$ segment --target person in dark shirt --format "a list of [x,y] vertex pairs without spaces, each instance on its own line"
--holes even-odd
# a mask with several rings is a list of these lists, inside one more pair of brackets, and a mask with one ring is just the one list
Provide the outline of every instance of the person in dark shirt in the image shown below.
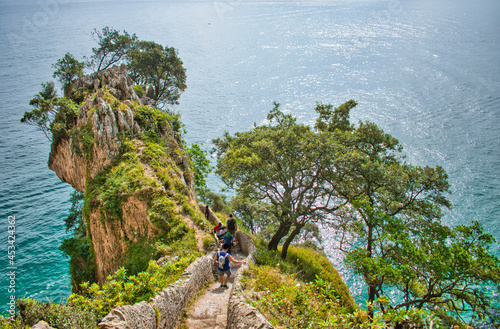
[[226,224],[229,232],[231,233],[231,235],[235,236],[235,233],[237,229],[237,225],[235,219],[234,220],[232,213],[231,215],[230,213],[229,218]]
[[230,254],[231,250],[231,247],[233,243],[234,239],[233,234],[232,236],[230,232],[227,232],[223,239],[223,243],[224,245],[228,245],[228,251]]
[[210,210],[208,205],[206,205],[205,214],[206,219],[209,220],[210,214]]

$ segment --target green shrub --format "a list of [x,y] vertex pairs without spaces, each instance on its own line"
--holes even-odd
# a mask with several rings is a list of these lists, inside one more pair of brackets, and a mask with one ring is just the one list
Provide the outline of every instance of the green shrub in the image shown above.
[[172,115],[155,108],[149,106],[143,105],[135,107],[131,107],[134,115],[134,120],[147,132],[152,132],[157,134],[165,132],[171,127],[175,129],[179,124],[179,115]]
[[323,328],[332,316],[349,312],[349,309],[343,306],[340,297],[336,293],[334,284],[320,279],[311,282],[305,283],[289,275],[282,273],[279,269],[268,266],[252,266],[245,274],[242,280],[243,285],[249,292],[252,304],[260,310],[274,326],[289,328]]
[[288,262],[296,264],[298,272],[304,281],[312,281],[318,278],[321,280],[332,283],[336,293],[341,299],[342,304],[347,307],[348,307],[350,311],[355,311],[355,302],[340,275],[325,255],[313,249],[292,246],[288,249],[287,260]]
[[[264,269],[262,283],[252,284],[251,287],[256,290],[263,289],[274,298],[274,302],[278,304],[287,302],[278,299],[286,299],[295,298],[292,292],[284,291],[277,285],[270,283],[266,289],[265,280],[276,281],[281,282],[280,276],[293,281],[300,294],[312,294],[312,301],[317,296],[319,304],[328,306],[328,309],[320,309],[316,312],[323,312],[323,316],[319,316],[314,321],[323,319],[325,322],[328,317],[337,312],[346,313],[353,313],[356,309],[356,305],[347,287],[336,270],[324,254],[312,249],[294,246],[290,246],[286,260],[282,259],[279,251],[267,250],[267,246],[263,240],[258,240],[257,244],[256,263],[265,269],[273,269],[270,273],[271,277],[266,279],[267,274]],[[298,316],[305,320],[308,317],[306,313],[314,309],[306,309],[304,314]],[[279,310],[272,308],[265,312],[278,312]],[[301,307],[294,304],[294,307]],[[292,312],[300,312],[296,310]],[[294,315],[290,313],[289,316]]]
[[160,196],[151,201],[149,212],[149,216],[151,221],[157,228],[162,230],[166,232],[170,232],[171,228],[177,225],[185,225],[178,213],[177,207],[174,201],[166,196]]
[[206,235],[203,239],[203,248],[206,250],[210,250],[211,244],[215,242],[213,237],[207,236]]
[[[184,257],[177,257],[163,266],[150,262],[147,270],[132,276],[127,275],[127,271],[123,267],[107,278],[102,286],[86,283],[82,284],[82,294],[72,294],[65,305],[36,301],[32,299],[21,299],[16,302],[20,312],[17,315],[17,324],[14,328],[30,327],[42,320],[55,328],[68,329],[75,329],[96,328],[99,321],[111,311],[114,307],[122,305],[132,305],[141,301],[145,301],[154,296],[161,290],[177,280],[197,255],[193,253]],[[4,328],[10,328],[7,320]]]
[[133,88],[138,97],[140,98],[144,96],[144,90],[142,86],[140,85],[134,85]]
[[354,305],[354,301],[350,295],[347,287],[343,281],[340,275],[328,259],[324,254],[311,248],[300,247],[292,245],[289,247],[286,260],[281,259],[280,250],[276,251],[268,250],[263,240],[257,240],[257,250],[256,259],[258,264],[273,267],[279,267],[283,272],[297,275],[304,282],[314,281],[318,277],[322,280],[334,283],[339,288],[339,293],[349,297],[344,300],[345,305]]
[[130,243],[127,249],[124,267],[129,274],[134,275],[140,272],[145,271],[148,267],[149,262],[153,259],[155,250],[154,245],[149,241],[147,237],[143,237],[134,243]]
[[[122,204],[128,197],[142,189],[146,191],[151,188],[155,189],[157,184],[154,180],[144,174],[144,170],[134,151],[125,150],[129,151],[121,155],[120,158],[114,166],[110,166],[107,170],[97,175],[95,179],[89,181],[88,187],[90,188],[91,205],[98,206],[108,220],[121,220],[122,216]],[[121,148],[131,148],[131,142],[124,142]]]
[[33,299],[19,299],[16,303],[19,310],[17,317],[17,324],[14,328],[28,328],[43,320],[53,327],[64,329],[72,329],[76,328],[83,329],[94,329],[102,318],[98,312],[95,312],[95,308],[90,308],[85,305],[69,305],[67,306],[51,302],[40,302]]

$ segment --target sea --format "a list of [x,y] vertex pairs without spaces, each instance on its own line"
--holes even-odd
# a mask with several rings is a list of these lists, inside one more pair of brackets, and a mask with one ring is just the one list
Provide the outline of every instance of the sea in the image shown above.
[[[69,214],[71,186],[63,182],[46,166],[51,145],[39,129],[19,122],[24,112],[30,110],[29,101],[40,89],[42,82],[54,80],[52,64],[69,52],[81,60],[89,57],[96,44],[91,32],[107,26],[137,34],[137,38],[175,47],[187,71],[187,89],[172,110],[180,113],[187,132],[184,137],[188,143],[201,142],[205,151],[212,148],[212,140],[227,131],[231,133],[252,129],[253,125],[263,123],[274,102],[280,103],[282,110],[297,117],[300,122],[312,124],[316,118],[314,108],[317,101],[337,105],[351,99],[359,103],[351,113],[351,122],[371,121],[399,140],[409,161],[415,165],[443,166],[449,176],[453,208],[445,211],[444,222],[452,226],[480,221],[488,232],[500,241],[500,31],[500,0],[336,0],[300,1],[204,0],[145,1],[1,0],[0,8],[0,312],[7,312],[11,299],[27,297],[43,301],[63,302],[71,292],[68,260],[58,247],[67,236],[63,220]],[[328,230],[324,230],[324,249],[347,281],[352,294],[361,302],[366,289],[360,280],[344,267],[341,255],[333,249]],[[209,188],[217,192],[225,186],[213,173],[209,178]],[[497,242],[490,251],[500,257],[500,249]]]

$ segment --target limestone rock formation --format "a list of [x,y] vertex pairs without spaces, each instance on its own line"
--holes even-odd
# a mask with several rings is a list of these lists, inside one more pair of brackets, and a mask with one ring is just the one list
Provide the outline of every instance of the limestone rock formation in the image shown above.
[[[86,192],[86,212],[85,220],[95,259],[95,278],[101,282],[123,264],[128,246],[144,238],[152,238],[161,232],[161,228],[151,220],[150,211],[154,201],[152,195],[168,195],[175,205],[173,212],[180,213],[184,207],[179,204],[180,199],[196,207],[193,176],[182,142],[180,134],[166,114],[158,110],[147,107],[150,101],[147,97],[139,98],[134,90],[133,82],[128,75],[125,66],[119,67],[115,66],[107,70],[84,77],[76,83],[74,93],[82,99],[76,124],[66,128],[67,133],[60,139],[54,140],[49,160],[49,168],[54,171],[62,181],[70,184],[78,191]],[[140,185],[136,178],[104,188],[99,186],[110,169],[122,160],[124,146],[135,149],[138,169],[133,166],[130,172],[141,171],[141,179],[149,183]],[[164,163],[168,163],[170,168],[158,165],[154,168],[141,153],[145,146],[145,139],[141,137],[152,133],[166,149],[157,151],[158,157],[162,157]],[[105,209],[112,208],[121,215],[111,219]],[[116,193],[109,200],[105,197],[112,192]],[[162,171],[163,180],[158,178],[158,171]],[[95,196],[85,189],[92,189]],[[94,191],[101,187],[100,194]],[[118,170],[115,176],[121,178]]]
[[44,321],[41,321],[36,324],[36,325],[31,328],[34,329],[55,329],[49,325],[49,324]]
[[[123,104],[129,104],[140,101],[133,89],[133,83],[128,74],[125,66],[119,67],[115,66],[107,70],[86,76],[77,82],[77,91],[82,93],[90,91],[95,92],[95,97],[87,97],[79,109],[76,130],[80,132],[90,125],[94,141],[91,152],[92,161],[87,161],[84,155],[74,150],[82,150],[82,141],[72,137],[56,142],[49,158],[49,168],[55,172],[61,180],[70,184],[79,191],[85,191],[85,183],[88,169],[89,178],[94,178],[98,173],[103,171],[118,155],[120,144],[117,137],[119,133],[125,134],[130,133],[138,134],[144,130],[134,120],[134,116],[131,109],[126,107],[115,111],[109,101],[107,90]],[[171,131],[167,133],[174,134]]]

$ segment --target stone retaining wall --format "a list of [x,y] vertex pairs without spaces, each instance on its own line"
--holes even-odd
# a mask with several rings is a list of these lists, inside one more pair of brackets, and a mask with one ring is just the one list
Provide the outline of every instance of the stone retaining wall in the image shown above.
[[[144,301],[133,305],[120,306],[112,310],[100,323],[98,327],[109,329],[174,329],[179,325],[182,318],[184,308],[197,293],[203,284],[217,278],[217,272],[213,264],[213,252],[196,259],[184,272],[181,278],[164,289],[148,302]],[[231,290],[228,306],[227,325],[226,329],[270,329],[274,328],[263,316],[258,310],[247,303],[243,295],[243,290],[239,282],[242,272],[247,268],[250,261],[254,261],[254,254],[256,250],[256,245],[252,238],[243,232],[237,230],[235,237],[242,252],[247,255],[246,262],[236,274]],[[33,328],[52,329],[46,323],[41,322]]]
[[237,230],[235,238],[239,245],[243,253],[247,254],[246,262],[239,270],[234,279],[234,282],[231,288],[230,296],[228,306],[227,324],[226,329],[269,329],[274,328],[257,309],[246,302],[240,282],[241,273],[248,268],[248,264],[250,260],[254,261],[254,254],[256,251],[256,245],[252,238],[243,232]]
[[114,309],[100,322],[99,327],[109,329],[130,329],[134,328],[141,329],[174,329],[179,325],[183,312],[184,308],[197,293],[202,285],[207,282],[213,280],[212,263],[212,253],[207,255],[197,258],[184,272],[181,278],[164,289],[148,302],[145,301],[132,305],[121,306]]

